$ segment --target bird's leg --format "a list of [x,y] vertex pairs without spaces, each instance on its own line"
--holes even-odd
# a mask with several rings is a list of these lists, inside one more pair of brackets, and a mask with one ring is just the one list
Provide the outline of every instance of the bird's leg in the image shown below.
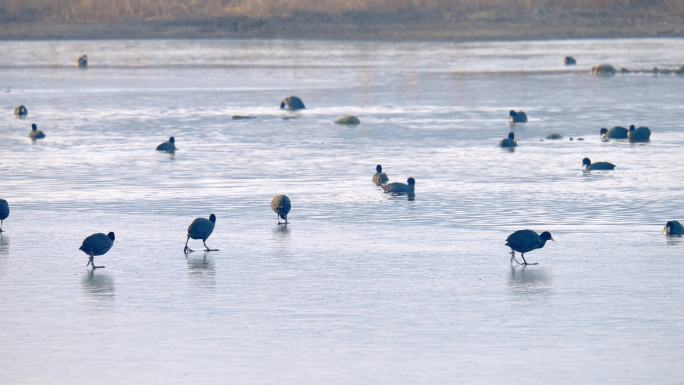
[[279,214],[276,214],[277,222],[278,226],[279,225],[283,224],[281,223]]
[[521,255],[524,263],[522,264],[527,265],[536,265],[539,263],[527,263],[524,257],[524,253],[521,254]]
[[2,227],[3,220],[0,220],[0,232],[3,232]]
[[511,251],[509,254],[511,255],[511,259],[510,262],[513,263],[511,262],[515,261],[517,265],[521,265],[521,264],[517,259],[515,256],[515,252],[512,248]]
[[90,253],[89,261],[87,265],[92,265],[92,269],[93,271],[98,268],[105,268],[105,266],[96,266],[94,263],[94,256],[91,254]]
[[205,251],[220,251],[217,249],[211,249],[206,245],[206,241],[204,240],[203,239],[203,243],[205,247]]
[[184,249],[184,253],[187,254],[190,252],[194,252],[194,250],[193,250],[188,247],[189,237],[189,235],[186,240],[186,243]]

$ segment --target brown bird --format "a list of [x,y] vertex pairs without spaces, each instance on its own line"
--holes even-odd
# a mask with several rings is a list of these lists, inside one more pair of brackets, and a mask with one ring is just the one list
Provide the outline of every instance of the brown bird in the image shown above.
[[280,222],[280,218],[284,219],[286,224],[288,224],[287,216],[291,209],[291,203],[289,198],[285,195],[277,195],[272,199],[271,206],[272,210],[277,214],[277,221],[278,225],[283,224]]
[[387,183],[389,180],[387,174],[382,171],[382,167],[380,164],[376,165],[376,173],[373,175],[372,180],[376,185],[380,186]]

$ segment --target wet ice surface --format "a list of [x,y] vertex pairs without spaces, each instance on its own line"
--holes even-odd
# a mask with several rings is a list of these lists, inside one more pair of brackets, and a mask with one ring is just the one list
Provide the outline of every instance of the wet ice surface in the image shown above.
[[[13,384],[222,383],[250,384],[487,383],[677,383],[682,376],[684,333],[683,242],[666,240],[659,231],[668,219],[684,219],[682,179],[684,77],[633,75],[598,80],[587,74],[591,65],[604,61],[623,67],[677,67],[684,63],[683,40],[579,41],[459,44],[218,41],[3,42],[0,63],[0,195],[13,206],[0,243],[0,381]],[[557,241],[525,256],[539,265],[511,269],[504,240],[511,231],[522,228],[551,231]],[[193,218],[214,212],[219,219],[208,245],[221,251],[182,255],[185,232]],[[79,247],[85,235],[110,231],[118,234],[112,251],[95,261],[107,267],[90,275]],[[652,127],[652,144],[601,143],[599,128],[632,123]],[[382,194],[370,181],[376,163],[382,163],[392,182],[417,179],[415,200]],[[507,110],[526,109],[531,122],[514,127],[520,146],[512,154],[495,146],[508,133]],[[279,229],[269,201],[277,193],[288,193],[293,203],[289,227]],[[583,157],[617,164],[615,172],[583,174],[579,167]],[[295,114],[277,111],[280,99],[291,94],[301,96],[309,109]],[[357,114],[363,123],[356,127],[334,126],[333,119],[345,114]],[[179,151],[173,157],[153,150],[173,134]],[[35,121],[48,137],[32,145],[26,134]],[[22,121],[12,116],[12,108],[26,103],[30,116]],[[85,72],[75,68],[75,58],[86,52],[91,66]],[[559,63],[569,53],[580,65],[567,69]],[[554,131],[566,136],[562,141],[539,141]],[[255,115],[257,119],[233,121],[232,114]]]

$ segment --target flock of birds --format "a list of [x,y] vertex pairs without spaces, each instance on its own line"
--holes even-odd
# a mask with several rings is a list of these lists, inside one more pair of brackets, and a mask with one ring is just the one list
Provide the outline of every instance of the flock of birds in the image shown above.
[[[510,247],[511,263],[515,262],[520,265],[534,265],[538,263],[528,263],[523,254],[545,247],[546,241],[555,240],[547,230],[539,234],[531,229],[517,230],[506,238],[506,246]],[[80,248],[89,258],[86,266],[91,266],[93,270],[105,267],[95,265],[94,257],[104,255],[112,248],[115,238],[114,231],[107,234],[101,233],[93,234],[85,238]],[[207,246],[206,242],[215,229],[216,217],[213,213],[207,218],[195,218],[188,228],[184,254],[195,252],[188,245],[190,239],[202,241],[206,251],[218,251]],[[619,126],[610,129],[601,128],[599,133],[603,142],[613,139],[623,139],[632,143],[649,142],[651,134],[650,128],[630,125],[629,129]],[[389,178],[383,170],[382,165],[378,164],[372,178],[372,182],[388,193],[413,195],[415,191],[415,178],[409,177],[406,183],[394,182],[389,184]],[[276,213],[277,225],[288,225],[287,217],[291,209],[291,201],[287,195],[277,195],[272,199],[271,208]],[[581,161],[585,171],[605,171],[614,170],[615,165],[608,162],[593,162],[586,157]],[[290,96],[281,101],[280,109],[294,111],[307,108],[300,97]],[[680,222],[673,220],[666,223],[663,231],[666,236],[684,236],[684,228]],[[2,224],[9,217],[10,207],[6,200],[0,198],[0,233],[3,232]],[[526,112],[510,110],[509,115],[511,124],[526,123],[528,120]],[[500,148],[512,149],[518,146],[514,132],[510,132],[507,137],[498,142]],[[156,147],[157,151],[172,153],[176,152],[175,139],[173,136]],[[47,136],[33,123],[28,136],[33,141],[43,139]],[[359,125],[361,120],[354,116],[345,116],[335,120],[336,124]],[[20,105],[15,108],[14,112],[16,116],[23,118],[29,114],[26,106]],[[77,59],[78,68],[87,68],[88,60],[86,54]],[[574,58],[565,57],[565,65],[575,65]],[[550,134],[547,139],[562,139],[561,134]],[[235,115],[232,119],[248,119],[252,117]],[[515,252],[521,253],[522,262],[517,260]]]

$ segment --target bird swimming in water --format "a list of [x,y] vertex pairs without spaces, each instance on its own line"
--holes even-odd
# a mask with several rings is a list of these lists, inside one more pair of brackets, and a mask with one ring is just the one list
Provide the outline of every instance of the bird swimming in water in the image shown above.
[[626,128],[619,126],[615,126],[610,129],[602,128],[600,130],[600,134],[601,138],[605,140],[610,139],[627,139],[628,135],[628,131]]
[[517,146],[517,142],[515,139],[515,134],[512,132],[510,132],[507,138],[503,139],[499,142],[499,147],[504,148],[513,148]]
[[77,59],[77,63],[78,67],[83,69],[87,68],[88,64],[88,59],[86,54],[84,54]]
[[7,219],[10,213],[10,208],[8,202],[4,199],[0,199],[0,232],[3,232],[2,228],[2,224],[5,219]]
[[[288,224],[287,216],[291,209],[291,203],[289,198],[285,195],[277,195],[272,199],[271,206],[272,210],[277,214],[277,224],[279,225],[284,224]],[[280,223],[280,217],[286,221],[284,223]]]
[[640,127],[636,129],[634,125],[630,125],[628,133],[628,139],[630,143],[643,142],[650,142],[650,138],[651,132],[648,127]]
[[380,164],[376,165],[376,173],[372,176],[372,180],[376,185],[380,186],[387,183],[389,180],[387,174],[382,171],[382,167]]
[[407,179],[407,184],[402,183],[398,182],[389,183],[382,186],[385,192],[394,193],[406,193],[413,194],[415,190],[415,180],[412,176]]
[[172,135],[167,142],[164,142],[158,145],[156,148],[157,151],[161,151],[165,152],[172,153],[176,151],[175,143],[175,139]]
[[110,231],[107,235],[100,233],[93,234],[85,238],[79,250],[80,250],[89,255],[89,260],[86,266],[91,265],[93,270],[99,268],[103,268],[106,266],[96,266],[94,263],[94,256],[98,256],[106,254],[111,248],[115,239],[115,233]]
[[533,250],[543,248],[548,240],[554,240],[548,231],[538,234],[531,230],[527,229],[525,230],[519,230],[509,235],[506,241],[506,246],[511,247],[511,262],[515,260],[516,263],[521,264],[515,257],[515,251],[520,252],[523,260],[523,265],[535,265],[538,263],[527,263],[524,257],[524,254]]
[[611,163],[607,162],[600,162],[592,163],[589,158],[584,158],[582,161],[583,166],[585,170],[585,171],[606,170],[613,170],[615,167],[615,165]]
[[523,111],[519,111],[509,110],[509,115],[511,122],[516,123],[524,123],[528,121],[526,113]]
[[186,243],[184,249],[184,254],[195,251],[191,249],[188,246],[189,239],[201,239],[205,247],[205,251],[218,251],[218,249],[211,249],[206,245],[206,241],[212,233],[214,229],[216,220],[216,216],[214,214],[210,214],[209,219],[203,218],[197,218],[192,222],[188,228],[187,235]]
[[37,126],[34,122],[32,125],[32,129],[28,136],[29,136],[30,139],[34,140],[41,139],[45,138],[46,135],[41,131],[43,130],[38,130]]
[[24,117],[28,115],[28,110],[24,105],[20,105],[16,107],[14,111],[14,114],[20,117]]
[[286,110],[293,111],[297,110],[304,109],[306,108],[301,98],[300,98],[296,96],[289,96],[282,100],[280,104],[280,109],[284,109]]
[[675,220],[672,220],[667,222],[663,230],[663,231],[666,236],[680,236],[684,235],[684,228],[681,224],[681,223]]

